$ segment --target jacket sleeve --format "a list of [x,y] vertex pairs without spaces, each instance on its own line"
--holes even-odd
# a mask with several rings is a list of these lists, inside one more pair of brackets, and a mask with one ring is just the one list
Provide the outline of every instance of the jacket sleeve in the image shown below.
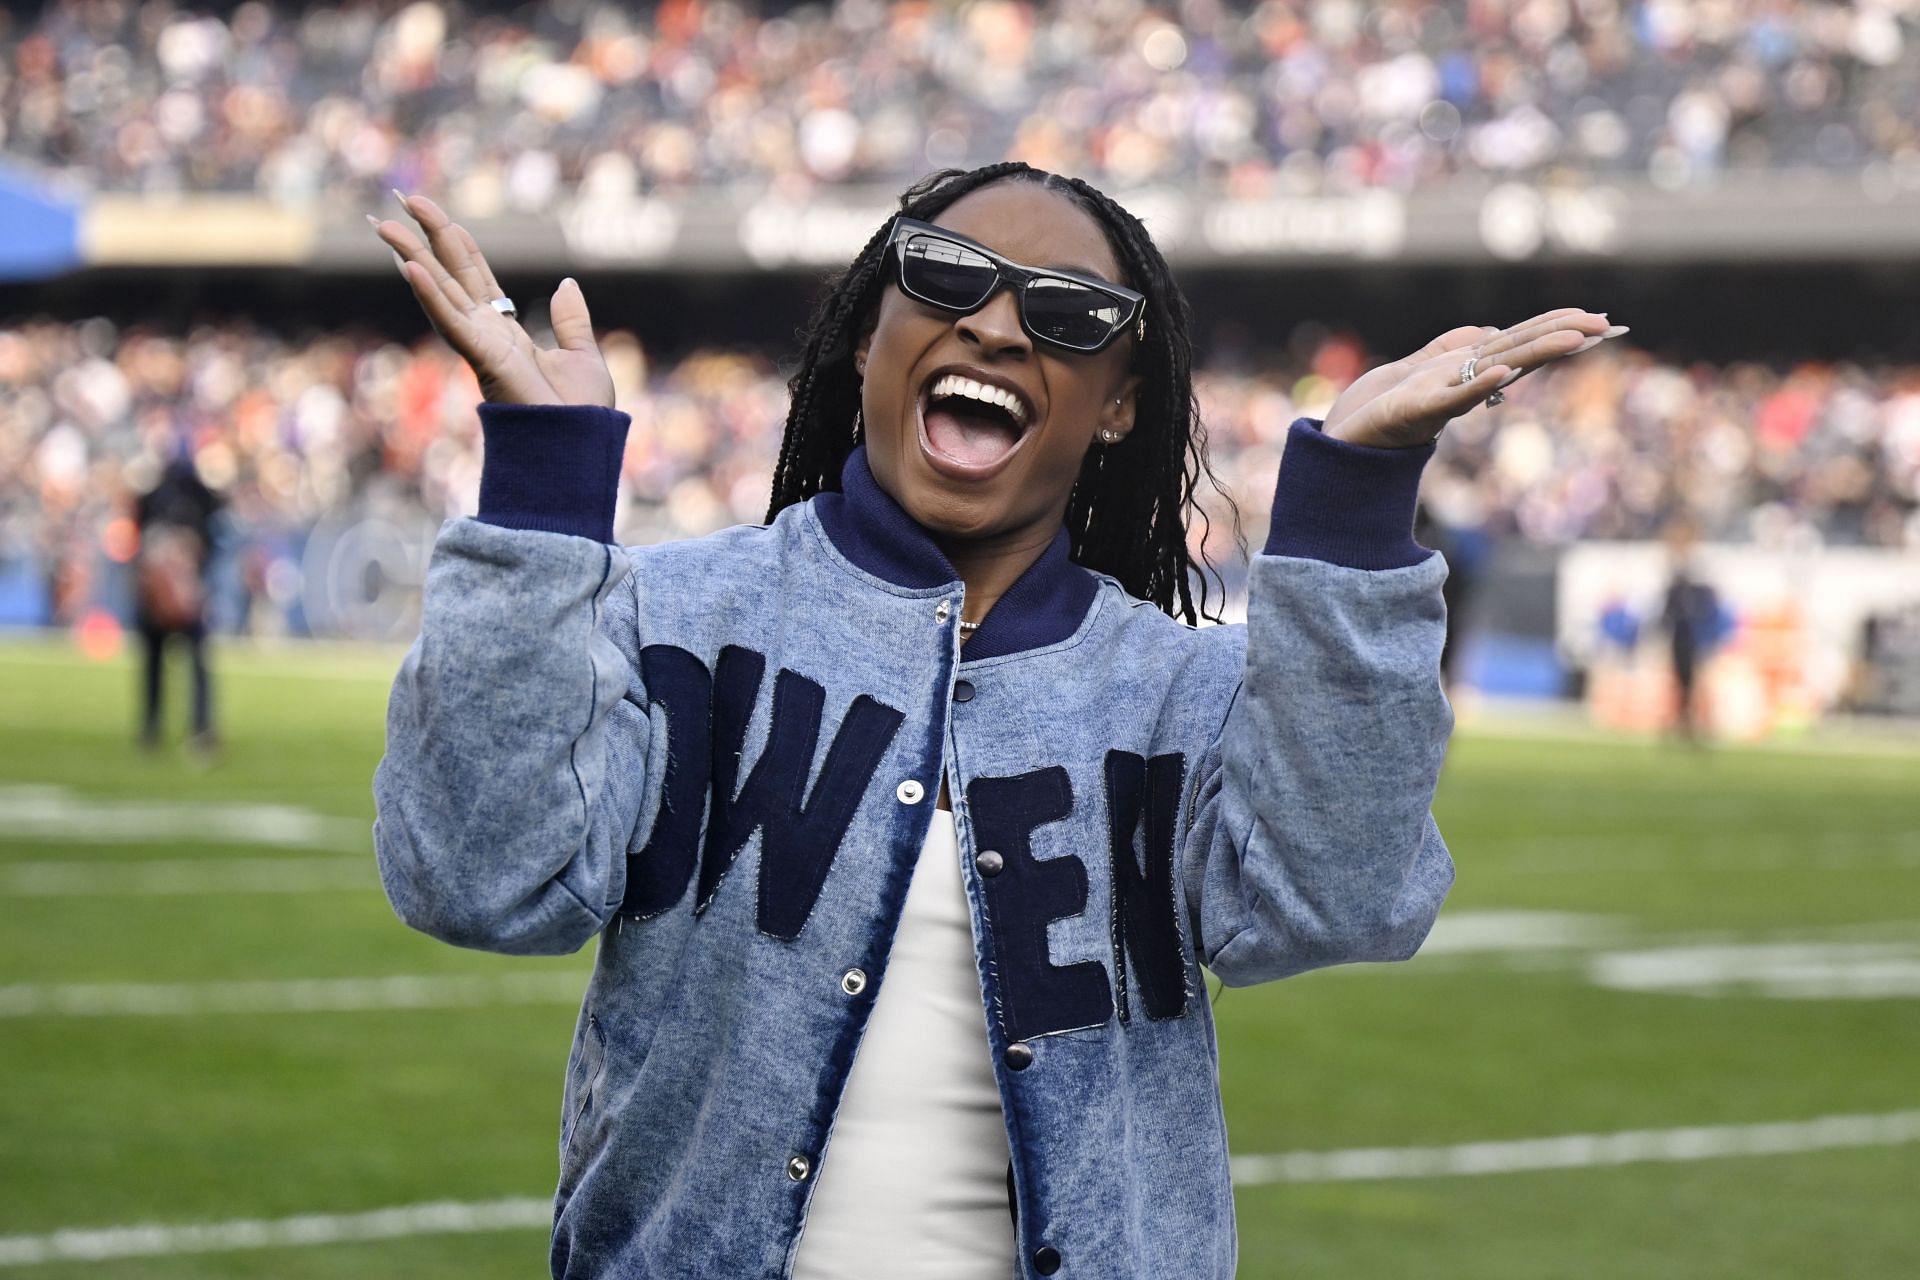
[[396,913],[409,925],[453,944],[511,953],[556,954],[575,951],[609,922],[625,891],[625,856],[645,786],[648,725],[638,671],[629,556],[612,542],[612,513],[628,415],[591,407],[487,405],[481,411],[487,447],[479,517],[448,522],[436,542],[426,581],[421,632],[398,673],[389,702],[386,752],[375,773],[375,843],[383,884]]
[[1429,810],[1453,720],[1438,677],[1446,614],[1440,592],[1446,561],[1414,542],[1411,531],[1421,471],[1433,448],[1372,449],[1323,437],[1314,420],[1300,419],[1291,427],[1277,488],[1271,536],[1252,564],[1246,666],[1221,730],[1198,770],[1183,867],[1187,906],[1202,960],[1228,985],[1247,985],[1335,963],[1409,958],[1428,934],[1453,876],[1453,863]]

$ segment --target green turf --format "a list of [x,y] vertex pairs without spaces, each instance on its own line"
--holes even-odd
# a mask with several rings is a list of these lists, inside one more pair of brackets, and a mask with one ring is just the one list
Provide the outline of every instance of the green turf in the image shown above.
[[[572,1008],[553,1004],[423,1012],[0,1018],[0,1237],[143,1222],[192,1223],[547,1194]],[[1409,965],[1343,969],[1219,995],[1223,1087],[1235,1151],[1249,1153],[1433,1144],[1625,1129],[1779,1121],[1920,1108],[1920,1001],[1708,997],[1604,990],[1586,981],[1583,953],[1427,956]],[[1470,728],[1457,738],[1436,808],[1462,872],[1448,911],[1547,910],[1607,917],[1626,945],[1915,937],[1920,931],[1920,752],[1881,737],[1854,749],[1685,749]],[[1239,1194],[1244,1277],[1651,1278],[1920,1275],[1920,1145],[1673,1164],[1416,1180],[1247,1186]],[[49,642],[0,645],[0,787],[57,786],[104,806],[138,800],[286,804],[365,826],[387,684],[397,653],[344,650],[221,653],[222,760],[206,767],[175,748],[147,757],[131,748],[133,678],[124,660],[96,666]],[[30,838],[0,829],[0,863],[307,857],[364,860],[364,884],[341,891],[174,896],[0,897],[0,984],[141,983],[584,970],[586,959],[512,960],[449,949],[402,929],[381,899],[364,835],[327,849]],[[544,1233],[523,1231],[20,1268],[33,1277],[522,1277],[543,1271]]]

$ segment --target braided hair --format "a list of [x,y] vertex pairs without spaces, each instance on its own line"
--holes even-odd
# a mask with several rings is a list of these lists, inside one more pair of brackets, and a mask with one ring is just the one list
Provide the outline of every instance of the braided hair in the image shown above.
[[[1146,296],[1146,339],[1134,349],[1131,370],[1140,375],[1133,430],[1122,442],[1088,450],[1069,500],[1065,521],[1075,562],[1116,578],[1130,593],[1193,625],[1201,615],[1217,621],[1225,585],[1203,554],[1198,563],[1188,549],[1186,514],[1198,516],[1203,535],[1212,527],[1194,492],[1203,476],[1238,520],[1231,501],[1211,469],[1191,377],[1190,311],[1163,258],[1138,219],[1085,181],[1050,173],[1013,160],[966,171],[943,168],[913,185],[900,198],[900,216],[929,221],[967,193],[999,181],[1033,182],[1071,198],[1102,226],[1129,285]],[[789,382],[790,406],[774,479],[768,520],[786,507],[839,487],[843,463],[859,442],[860,381],[852,359],[866,319],[875,311],[885,279],[890,218],[865,245],[847,270],[830,280],[805,330],[801,361]]]

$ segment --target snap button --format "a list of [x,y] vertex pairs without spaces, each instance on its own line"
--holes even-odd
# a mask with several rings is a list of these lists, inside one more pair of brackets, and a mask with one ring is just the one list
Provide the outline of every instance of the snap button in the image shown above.
[[971,701],[975,694],[975,686],[969,681],[963,679],[956,682],[953,693],[953,701],[963,703]]
[[977,854],[974,860],[977,871],[984,877],[992,877],[998,875],[1004,868],[1005,863],[1002,855],[995,850],[986,850]]
[[1011,1070],[1022,1071],[1034,1062],[1034,1053],[1030,1046],[1023,1042],[1015,1042],[1008,1045],[1003,1053],[1003,1061]]
[[1052,1275],[1058,1271],[1062,1260],[1059,1251],[1051,1246],[1042,1246],[1033,1253],[1033,1267],[1040,1275]]
[[858,968],[851,968],[843,975],[840,986],[845,993],[851,996],[856,996],[862,993],[866,988],[868,979],[864,971]]
[[810,1173],[811,1168],[810,1161],[803,1155],[794,1155],[788,1161],[786,1167],[787,1176],[794,1182],[800,1182],[806,1180]]
[[900,802],[909,805],[916,804],[924,798],[925,790],[920,781],[911,779],[900,782],[896,789],[896,796]]
[[948,600],[942,599],[937,606],[934,615],[937,623],[944,624],[951,617],[951,606]]

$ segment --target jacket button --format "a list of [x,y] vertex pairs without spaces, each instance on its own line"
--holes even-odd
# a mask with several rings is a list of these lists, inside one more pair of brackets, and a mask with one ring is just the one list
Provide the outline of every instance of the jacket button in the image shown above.
[[1004,868],[1005,864],[1003,856],[995,850],[985,850],[976,855],[974,862],[977,870],[984,877],[992,877],[998,875]]
[[917,804],[924,797],[925,789],[919,781],[911,779],[900,782],[896,789],[896,796],[901,803],[909,805]]
[[975,686],[969,681],[963,679],[956,682],[953,692],[953,701],[963,703],[971,701],[975,694]]
[[1008,1067],[1015,1071],[1022,1071],[1034,1062],[1034,1053],[1030,1046],[1023,1042],[1015,1042],[1008,1045],[1003,1053],[1003,1060]]
[[1051,1246],[1042,1246],[1035,1251],[1032,1258],[1035,1271],[1042,1275],[1052,1275],[1059,1270],[1062,1260],[1060,1252]]
[[788,1161],[786,1167],[787,1176],[794,1182],[801,1182],[806,1180],[810,1173],[811,1169],[810,1161],[803,1155],[794,1155]]
[[862,993],[866,988],[868,979],[864,971],[858,968],[851,968],[842,976],[841,983],[842,990],[848,995],[856,996]]

